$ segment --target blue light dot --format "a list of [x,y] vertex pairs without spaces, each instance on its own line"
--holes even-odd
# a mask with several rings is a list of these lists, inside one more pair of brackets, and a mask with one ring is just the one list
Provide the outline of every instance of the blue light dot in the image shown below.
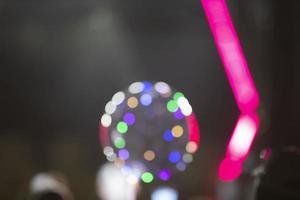
[[152,97],[148,94],[143,94],[140,98],[140,99],[142,105],[147,106],[151,104],[152,102]]
[[152,84],[149,82],[145,81],[143,82],[144,86],[144,90],[142,91],[146,92],[150,92],[152,89]]
[[172,163],[177,163],[179,160],[180,162],[181,156],[180,152],[176,151],[172,151],[169,155],[169,161]]
[[163,136],[165,141],[170,142],[174,139],[174,137],[171,131],[172,130],[168,130],[166,131],[165,131]]

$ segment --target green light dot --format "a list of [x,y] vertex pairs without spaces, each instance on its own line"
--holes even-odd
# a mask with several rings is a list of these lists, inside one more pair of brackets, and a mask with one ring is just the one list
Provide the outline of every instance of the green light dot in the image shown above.
[[176,92],[173,97],[176,102],[177,102],[180,97],[184,97],[184,94],[180,92]]
[[152,173],[148,172],[144,172],[146,173],[143,173],[141,177],[143,182],[147,183],[151,183],[153,181],[154,177],[153,177]]
[[168,100],[167,107],[168,111],[171,112],[175,112],[177,110],[178,106],[176,102],[177,101],[171,100],[169,102]]
[[118,138],[114,140],[114,145],[119,149],[124,148],[126,144],[125,140],[122,138]]
[[118,132],[123,134],[127,132],[128,130],[128,125],[124,122],[120,122],[117,124],[117,128]]

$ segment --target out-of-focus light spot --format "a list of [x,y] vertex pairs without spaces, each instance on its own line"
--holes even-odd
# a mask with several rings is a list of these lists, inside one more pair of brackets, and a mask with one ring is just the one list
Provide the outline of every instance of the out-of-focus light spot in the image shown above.
[[129,183],[132,185],[134,185],[138,184],[139,180],[138,177],[132,174],[128,175],[128,179],[127,177]]
[[115,148],[121,149],[125,147],[126,145],[126,143],[124,139],[120,137],[116,138],[114,141],[114,145],[117,147]]
[[125,93],[121,91],[120,91],[116,93],[115,93],[112,98],[112,103],[113,101],[116,105],[120,105],[125,99]]
[[186,118],[188,131],[189,133],[189,140],[195,142],[199,147],[200,141],[200,130],[198,122],[196,117],[194,113],[191,114],[191,115]]
[[177,101],[178,106],[180,107],[181,111],[184,114],[182,115],[188,116],[192,114],[192,108],[189,103],[187,99],[184,97],[179,97]]
[[109,127],[111,124],[112,120],[111,116],[107,114],[103,114],[101,118],[101,122],[102,126],[107,127]]
[[144,81],[143,84],[144,84],[144,88],[143,91],[146,92],[150,92],[152,89],[152,84],[150,82]]
[[174,189],[167,187],[163,187],[156,189],[151,195],[151,200],[178,200],[178,193]]
[[106,157],[108,161],[113,162],[115,161],[117,157],[115,153],[111,154]]
[[169,155],[168,157],[170,162],[172,163],[176,163],[181,159],[181,155],[180,152],[176,151],[172,151]]
[[218,176],[222,181],[229,182],[234,180],[240,176],[242,171],[242,162],[238,160],[237,161],[226,158],[221,162],[221,163],[219,167],[218,174]]
[[131,84],[128,89],[130,93],[135,94],[142,92],[144,88],[144,84],[141,82],[135,82]]
[[132,108],[132,109],[137,107],[138,105],[138,101],[136,97],[130,97],[127,101],[128,107]]
[[124,122],[119,122],[117,125],[117,129],[119,133],[123,134],[127,132],[128,130],[128,125]]
[[164,181],[168,181],[170,179],[171,175],[171,171],[168,169],[163,169],[159,171],[159,175],[158,173],[160,179]]
[[147,172],[146,172],[142,174],[141,178],[144,183],[151,183],[152,182],[154,178],[152,174],[153,173]]
[[183,128],[179,125],[177,125],[173,127],[172,130],[172,135],[176,138],[178,138],[182,136],[184,131],[183,132]]
[[108,114],[113,114],[115,112],[116,108],[116,104],[114,102],[110,101],[106,104],[105,108],[105,112]]
[[186,163],[191,163],[193,160],[193,156],[190,154],[184,154],[182,158],[182,160]]
[[159,93],[164,95],[170,93],[171,90],[170,89],[169,85],[167,83],[161,82],[157,82],[154,87],[155,87],[155,90]]
[[143,94],[140,98],[141,104],[145,106],[147,106],[151,104],[152,103],[152,99],[151,95],[147,94]]
[[123,160],[127,160],[130,156],[130,155],[128,151],[129,150],[124,149],[120,149],[122,150],[119,150],[118,154],[119,158]]
[[149,150],[147,150],[146,152],[145,150],[144,156],[145,160],[150,161],[154,160],[155,158],[155,153],[153,151]]
[[189,153],[195,153],[197,150],[198,146],[195,142],[191,141],[187,143],[186,147],[186,151]]
[[252,116],[244,115],[239,118],[236,126],[231,139],[230,140],[227,151],[228,156],[234,160],[243,159],[246,157],[250,149],[251,145],[253,141],[258,127],[258,123],[256,121]]
[[177,119],[183,119],[185,117],[181,111],[181,109],[177,109],[174,113],[174,117]]
[[181,171],[181,172],[186,170],[186,164],[183,162],[179,162],[176,164],[176,168],[180,171]]
[[104,155],[108,156],[113,154],[114,152],[113,148],[111,146],[107,146],[103,148],[103,151]]
[[178,106],[176,102],[177,101],[171,100],[169,102],[168,100],[167,107],[168,111],[171,112],[175,112],[178,108]]
[[168,131],[165,131],[163,136],[165,141],[170,142],[174,139],[172,132],[170,130],[166,130]]
[[127,112],[124,116],[123,118],[124,122],[128,125],[133,125],[135,122],[135,115],[133,113],[129,112]]
[[174,100],[177,102],[180,97],[184,97],[184,94],[180,92],[176,92],[173,96]]
[[115,165],[120,168],[124,166],[125,165],[125,161],[124,160],[120,158],[116,158],[116,160],[114,162]]

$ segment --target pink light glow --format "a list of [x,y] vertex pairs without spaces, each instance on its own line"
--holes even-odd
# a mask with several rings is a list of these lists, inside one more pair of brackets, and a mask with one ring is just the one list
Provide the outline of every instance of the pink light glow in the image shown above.
[[259,96],[254,84],[252,77],[248,68],[246,60],[241,47],[230,16],[225,0],[201,0],[201,2],[208,20],[209,25],[211,30],[222,61],[237,104],[241,113],[227,148],[226,157],[221,163],[219,167],[219,178],[224,181],[232,181],[239,177],[242,171],[242,165],[249,152],[257,131],[259,124],[259,118],[254,114],[259,104]]
[[227,8],[225,0],[201,0],[205,12],[218,49],[220,55],[228,78],[235,97],[237,103],[239,108],[243,112],[253,112],[257,107],[259,103],[259,97],[255,87],[250,73],[248,69],[247,63],[243,53],[236,33]]
[[196,117],[194,113],[193,113],[187,117],[186,120],[188,128],[190,134],[189,135],[189,141],[191,141],[195,142],[198,146],[199,149],[200,138],[200,134],[199,125]]
[[239,161],[233,160],[232,160],[229,158],[225,158],[221,163],[219,167],[218,174],[219,178],[223,181],[227,182],[232,181],[239,177],[241,175],[242,169],[242,162],[238,160]]
[[251,145],[254,139],[259,125],[257,116],[255,115],[241,115],[239,118],[228,146],[227,149],[227,155],[225,155],[233,160],[244,160],[245,158],[248,154],[250,150]]

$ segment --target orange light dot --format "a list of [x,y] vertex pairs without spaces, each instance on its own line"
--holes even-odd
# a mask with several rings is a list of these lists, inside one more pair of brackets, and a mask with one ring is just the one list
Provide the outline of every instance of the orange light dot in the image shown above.
[[183,128],[179,125],[177,125],[173,127],[172,130],[172,135],[177,138],[181,137],[183,134]]
[[198,146],[195,142],[191,141],[187,143],[189,144],[186,145],[186,151],[190,153],[195,153],[198,147]]
[[145,161],[146,160],[151,161],[155,159],[155,153],[153,151],[149,150],[147,150],[144,154]]
[[132,108],[136,108],[138,105],[138,99],[135,97],[130,97],[127,101],[128,107]]

